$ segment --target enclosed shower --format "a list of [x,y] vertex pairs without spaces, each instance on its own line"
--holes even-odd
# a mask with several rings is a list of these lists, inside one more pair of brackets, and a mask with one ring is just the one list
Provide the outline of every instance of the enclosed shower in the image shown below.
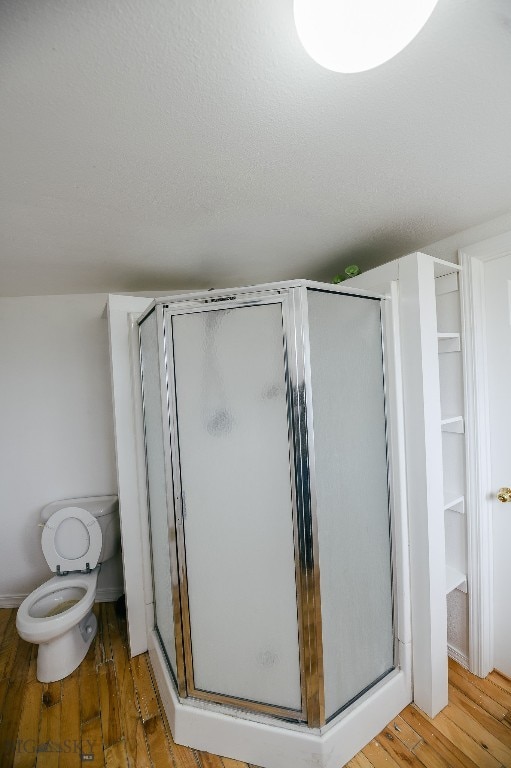
[[155,300],[139,321],[155,631],[179,700],[245,718],[308,729],[321,729],[341,715],[398,666],[396,644],[386,392],[382,298],[319,283],[296,281],[240,289],[187,294]]

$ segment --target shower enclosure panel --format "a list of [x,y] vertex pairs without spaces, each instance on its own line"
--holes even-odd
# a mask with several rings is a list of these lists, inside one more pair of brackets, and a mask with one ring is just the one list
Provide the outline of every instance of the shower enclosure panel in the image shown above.
[[323,284],[297,282],[159,300],[140,321],[141,354],[156,630],[180,696],[250,710],[257,716],[271,715],[318,728],[333,720],[399,665],[395,625],[382,324],[382,299],[350,294]]
[[314,505],[318,531],[325,718],[330,720],[394,667],[394,642],[387,439],[380,301],[307,289],[307,302],[310,357],[312,415],[308,450],[314,461]]

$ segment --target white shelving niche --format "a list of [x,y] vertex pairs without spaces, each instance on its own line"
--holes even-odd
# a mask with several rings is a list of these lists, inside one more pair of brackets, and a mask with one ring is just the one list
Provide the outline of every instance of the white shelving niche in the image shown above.
[[467,588],[467,537],[465,507],[465,457],[463,380],[460,296],[459,291],[459,267],[453,264],[451,270],[446,273],[446,268],[435,270],[435,284],[441,406],[442,457],[443,467],[445,539],[446,559],[446,584],[448,643],[449,655],[468,667],[468,611]]

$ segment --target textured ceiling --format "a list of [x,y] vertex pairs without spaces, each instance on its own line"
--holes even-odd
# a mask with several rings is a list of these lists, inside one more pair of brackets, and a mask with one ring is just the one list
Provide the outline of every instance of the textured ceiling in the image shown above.
[[353,260],[365,268],[511,210],[511,3],[507,0],[441,0],[426,27],[401,55],[379,68],[359,75],[340,75],[322,69],[305,55],[294,30],[290,0],[0,0],[0,291],[4,295],[219,286],[298,277],[327,278]]

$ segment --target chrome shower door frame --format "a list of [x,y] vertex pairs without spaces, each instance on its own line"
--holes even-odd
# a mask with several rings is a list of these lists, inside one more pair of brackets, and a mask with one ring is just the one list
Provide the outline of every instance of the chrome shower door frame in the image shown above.
[[[399,654],[397,600],[397,570],[395,561],[393,504],[394,482],[390,461],[391,451],[389,428],[389,398],[393,396],[389,390],[388,363],[386,345],[388,319],[384,310],[387,298],[365,292],[361,293],[351,290],[343,291],[341,287],[306,282],[301,286],[289,288],[292,323],[295,331],[294,350],[296,357],[295,364],[290,370],[291,387],[290,398],[294,406],[293,422],[295,426],[295,482],[299,499],[298,507],[301,539],[300,550],[308,560],[300,561],[300,577],[302,584],[302,612],[311,619],[308,635],[304,635],[308,713],[308,726],[321,728],[334,720],[376,684],[380,681],[374,681],[337,712],[326,719],[322,629],[321,577],[320,570],[318,522],[312,380],[310,353],[308,302],[308,290],[378,302],[380,309],[380,320],[383,394],[385,414],[385,430],[389,527],[392,603],[392,622],[394,638],[394,669],[399,665]],[[381,679],[386,677],[394,670],[388,670]]]
[[[318,719],[314,725],[322,727],[335,721],[337,717],[347,710],[376,685],[394,672],[399,665],[398,569],[396,561],[395,538],[393,507],[394,494],[399,484],[394,477],[391,462],[391,456],[396,447],[392,445],[389,424],[389,412],[391,405],[391,398],[395,397],[390,383],[388,346],[390,333],[389,328],[391,321],[390,296],[374,295],[368,292],[359,293],[351,289],[343,291],[341,287],[322,284],[305,283],[303,287],[291,289],[296,295],[295,301],[302,307],[298,314],[302,323],[305,394],[307,425],[307,440],[309,463],[310,489],[310,498],[309,523],[312,528],[313,553],[314,557],[313,577],[318,639],[316,646],[318,655],[317,673],[313,663],[311,670],[311,682],[320,686]],[[346,296],[379,303],[381,350],[381,368],[384,406],[386,456],[388,523],[390,552],[393,645],[393,667],[358,693],[355,697],[327,718],[325,708],[324,672],[322,650],[322,609],[320,583],[319,544],[315,466],[315,446],[310,351],[308,304],[308,291]],[[396,455],[396,472],[399,468],[399,460]]]
[[[179,579],[186,690],[185,695],[223,705],[228,705],[317,727],[321,724],[321,711],[318,703],[322,693],[320,682],[321,652],[318,648],[317,613],[320,609],[317,599],[319,587],[317,580],[317,543],[310,517],[310,493],[306,403],[304,326],[302,321],[303,295],[298,288],[284,288],[279,290],[268,290],[248,295],[241,293],[219,301],[208,301],[207,294],[203,302],[183,300],[163,305],[164,321],[166,385],[168,396],[168,409],[164,416],[169,425],[170,463],[172,467],[172,507],[175,511],[175,524]],[[183,497],[181,484],[176,392],[174,377],[174,354],[172,334],[172,318],[177,315],[270,304],[280,304],[282,315],[282,335],[287,407],[290,483],[294,536],[295,576],[297,605],[301,700],[301,710],[295,710],[198,689],[194,681],[186,563],[186,546],[183,519]]]
[[325,709],[320,581],[319,551],[315,481],[315,460],[314,456],[310,353],[307,304],[307,289],[303,287],[294,287],[289,289],[288,325],[291,337],[289,349],[292,362],[289,366],[289,401],[292,407],[291,422],[293,431],[294,467],[293,485],[296,495],[298,548],[297,575],[300,585],[300,599],[302,619],[304,629],[302,637],[305,671],[305,681],[307,708],[307,723],[309,727],[319,728],[325,724]]
[[[179,695],[185,697],[187,694],[185,672],[184,648],[181,611],[180,588],[178,565],[177,536],[173,484],[173,467],[170,451],[164,451],[165,480],[168,534],[168,541],[171,569],[171,585],[173,602],[174,636],[176,655],[176,670],[172,670],[171,665],[168,665]],[[169,421],[168,376],[167,356],[165,346],[165,340],[163,316],[163,308],[162,304],[157,304],[144,316],[144,320],[154,312],[156,317],[159,375],[162,415],[163,441],[165,445],[172,446],[172,434]],[[148,510],[150,507],[149,476],[147,465],[147,448],[145,410],[144,373],[143,355],[141,340],[141,324],[139,324],[139,341],[144,433],[144,441],[146,472],[146,489]],[[153,595],[155,595],[153,566],[151,562],[151,570],[153,585]],[[149,523],[149,531],[151,539],[151,527]]]

